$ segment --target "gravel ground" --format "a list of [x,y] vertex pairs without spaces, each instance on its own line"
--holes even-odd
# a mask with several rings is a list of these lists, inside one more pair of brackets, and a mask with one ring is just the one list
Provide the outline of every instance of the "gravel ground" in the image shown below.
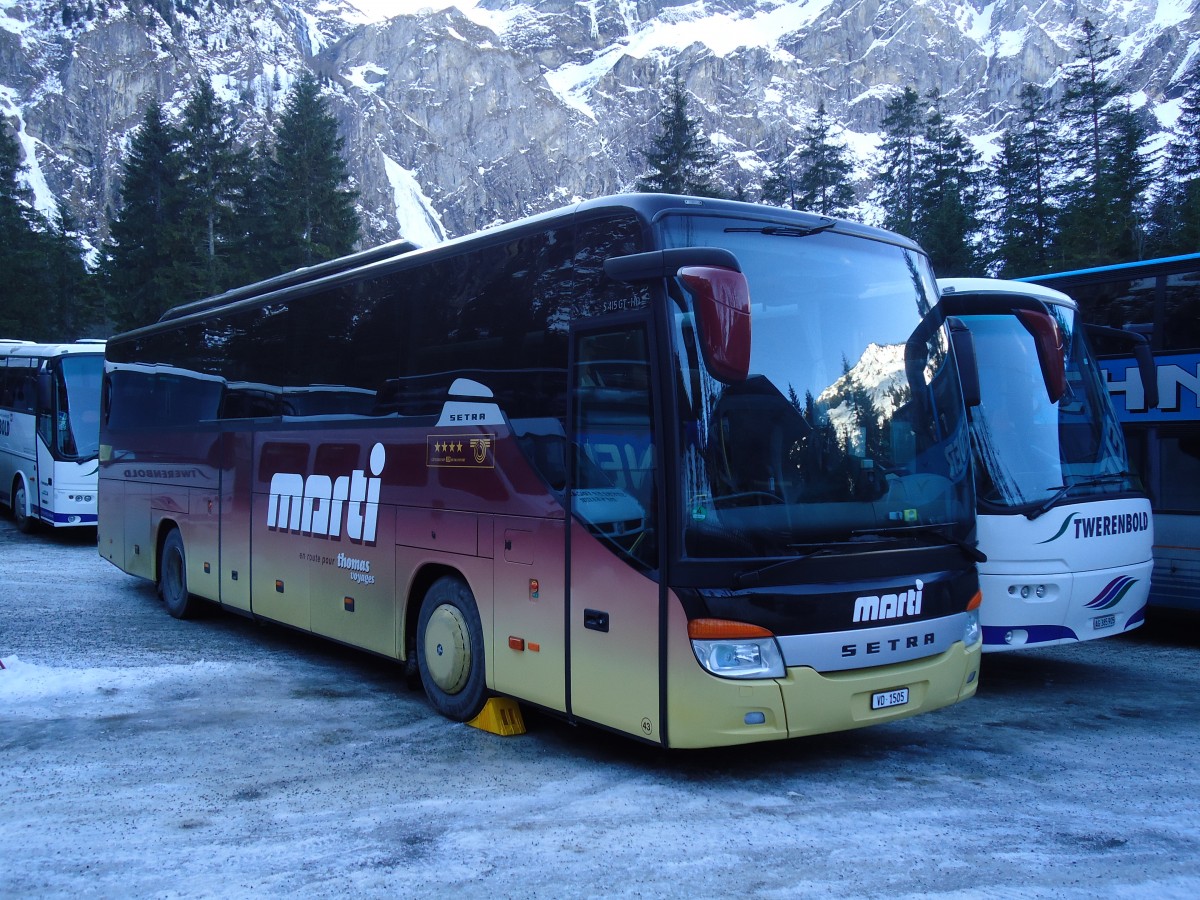
[[8,519],[0,520],[0,823],[0,897],[37,897],[375,896],[558,897],[752,896],[757,897],[1200,897],[1200,715],[1200,618],[1156,615],[1132,635],[1075,646],[986,657],[978,697],[956,707],[872,729],[746,749],[666,753],[597,731],[527,712],[528,735],[503,739],[435,716],[392,663],[215,610],[194,622],[167,617],[149,584],[123,574],[99,558],[91,535],[18,534]]

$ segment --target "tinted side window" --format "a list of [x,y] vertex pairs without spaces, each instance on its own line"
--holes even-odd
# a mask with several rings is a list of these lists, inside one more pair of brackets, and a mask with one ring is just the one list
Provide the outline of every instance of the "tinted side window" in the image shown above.
[[565,288],[563,302],[564,312],[569,310],[570,318],[588,318],[618,312],[648,308],[650,301],[650,283],[630,284],[611,280],[603,272],[605,259],[642,252],[645,248],[641,223],[636,216],[627,213],[602,218],[582,223],[578,226],[572,276]]
[[16,357],[5,360],[0,359],[0,408],[29,413],[33,413],[36,394],[36,369],[37,361],[25,358]]

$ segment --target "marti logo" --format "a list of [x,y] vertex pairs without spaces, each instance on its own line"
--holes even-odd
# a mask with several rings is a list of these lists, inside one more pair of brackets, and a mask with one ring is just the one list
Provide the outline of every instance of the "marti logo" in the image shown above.
[[917,578],[914,589],[894,594],[862,596],[855,599],[853,622],[874,621],[906,617],[921,614],[924,582]]
[[371,449],[369,461],[370,475],[359,469],[335,478],[324,475],[303,475],[295,473],[277,473],[272,476],[267,509],[267,526],[271,529],[340,539],[344,521],[346,537],[355,542],[372,543],[376,539],[380,477],[385,464],[385,448],[377,442]]

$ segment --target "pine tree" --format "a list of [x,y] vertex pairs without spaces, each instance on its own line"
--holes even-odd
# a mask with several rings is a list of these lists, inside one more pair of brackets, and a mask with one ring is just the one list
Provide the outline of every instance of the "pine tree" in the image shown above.
[[34,292],[36,273],[39,263],[35,234],[37,215],[33,209],[31,192],[18,180],[22,169],[20,146],[16,138],[9,133],[7,120],[0,117],[0,246],[4,247],[6,277],[0,281],[0,337],[27,338],[44,327],[40,299]]
[[637,180],[637,190],[644,192],[681,194],[712,197],[720,196],[721,192],[713,182],[713,171],[720,160],[697,120],[689,115],[687,94],[680,78],[676,75],[661,110],[662,130],[652,141],[650,149],[640,152],[652,170]]
[[920,111],[920,98],[913,88],[905,87],[904,91],[887,103],[882,125],[884,136],[880,149],[881,164],[877,172],[876,185],[876,198],[884,213],[884,227],[910,237],[915,234],[917,213],[917,156],[922,141],[923,127]]
[[238,224],[235,217],[234,208],[243,180],[248,178],[248,155],[235,146],[231,112],[216,97],[210,82],[205,78],[200,81],[185,110],[178,134],[181,167],[182,237],[189,254],[188,265],[191,269],[191,297],[199,297],[213,294],[231,286],[229,256]]
[[344,255],[352,250],[360,235],[360,225],[354,205],[357,193],[342,186],[348,181],[348,168],[341,154],[345,142],[337,134],[337,126],[321,95],[319,83],[311,72],[305,71],[290,92],[277,127],[274,154],[267,180],[267,198],[275,223],[275,252],[278,271],[284,271]]
[[784,152],[770,163],[768,175],[764,178],[760,195],[761,201],[766,204],[798,210],[800,206],[798,195],[798,173],[792,150],[785,145]]
[[1044,90],[1035,85],[1027,83],[1021,90],[1018,122],[1003,133],[994,175],[996,198],[992,218],[994,222],[992,258],[998,265],[998,275],[1009,277],[1048,271],[1057,210],[1055,203],[1057,143]]
[[188,272],[186,262],[188,255],[179,227],[182,204],[180,187],[181,163],[175,136],[158,104],[151,101],[146,110],[142,123],[132,137],[129,153],[122,164],[121,206],[111,224],[103,268],[105,274],[109,316],[118,330],[151,323],[164,311],[187,297]]
[[1139,151],[1146,131],[1128,105],[1115,102],[1122,88],[1102,74],[1103,64],[1117,54],[1110,37],[1101,38],[1092,22],[1085,19],[1078,56],[1064,77],[1066,85],[1060,109],[1061,130],[1067,169],[1072,173],[1065,181],[1061,201],[1062,212],[1057,233],[1056,265],[1063,268],[1099,265],[1134,258],[1141,241],[1140,193],[1148,183],[1147,164]]
[[43,341],[65,341],[81,337],[95,320],[93,293],[78,243],[64,223],[52,223],[34,209],[32,193],[21,182],[20,145],[0,119],[0,247],[4,248],[5,276],[0,286],[0,336]]
[[1160,180],[1155,189],[1150,222],[1150,256],[1163,256],[1194,252],[1200,245],[1200,64],[1194,64],[1186,75],[1185,81],[1187,85],[1179,117],[1172,131],[1172,138],[1166,149]]
[[1108,204],[1112,234],[1108,261],[1125,261],[1141,259],[1144,253],[1146,236],[1146,197],[1153,180],[1148,161],[1142,151],[1150,136],[1144,121],[1126,100],[1110,105],[1105,116],[1107,139],[1105,147],[1106,166],[1100,181],[1100,189]]
[[83,261],[83,254],[77,224],[69,214],[61,213],[48,223],[48,229],[38,237],[44,249],[41,255],[44,262],[42,281],[45,291],[45,304],[50,325],[38,338],[50,341],[69,341],[103,332],[100,326],[103,318],[102,301],[97,278],[88,271]]
[[819,105],[813,120],[805,127],[801,144],[796,154],[799,176],[797,184],[799,208],[824,215],[844,216],[855,201],[854,191],[850,183],[850,177],[853,167],[844,145],[837,143],[832,136],[835,125],[828,119],[823,101]]
[[1102,37],[1090,19],[1085,19],[1075,61],[1067,70],[1064,80],[1066,85],[1061,104],[1062,121],[1067,132],[1077,137],[1066,146],[1072,161],[1094,185],[1103,170],[1104,110],[1120,93],[1120,88],[1101,73],[1102,65],[1117,54],[1109,37]]
[[983,191],[980,158],[963,133],[949,122],[942,109],[940,94],[935,90],[928,95],[931,107],[926,119],[923,140],[916,153],[915,194],[917,200],[913,236],[929,254],[935,270],[944,275],[976,275],[980,267],[978,244],[981,224],[980,215]]
[[229,266],[229,280],[231,284],[249,284],[277,274],[281,271],[274,252],[275,224],[270,208],[268,184],[273,163],[269,145],[265,138],[257,147],[247,152],[243,177],[238,179],[233,202],[233,219],[237,226],[230,238]]

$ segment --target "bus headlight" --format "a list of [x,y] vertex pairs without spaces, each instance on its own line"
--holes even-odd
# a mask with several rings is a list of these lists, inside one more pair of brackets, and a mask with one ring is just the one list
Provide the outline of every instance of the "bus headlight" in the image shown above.
[[981,639],[982,635],[978,610],[971,610],[966,613],[966,621],[964,627],[963,642],[966,647],[971,647]]
[[765,628],[740,622],[715,619],[697,619],[689,622],[688,630],[694,652],[701,665],[709,672],[720,677],[749,679],[782,678],[786,674],[781,650],[773,634]]

